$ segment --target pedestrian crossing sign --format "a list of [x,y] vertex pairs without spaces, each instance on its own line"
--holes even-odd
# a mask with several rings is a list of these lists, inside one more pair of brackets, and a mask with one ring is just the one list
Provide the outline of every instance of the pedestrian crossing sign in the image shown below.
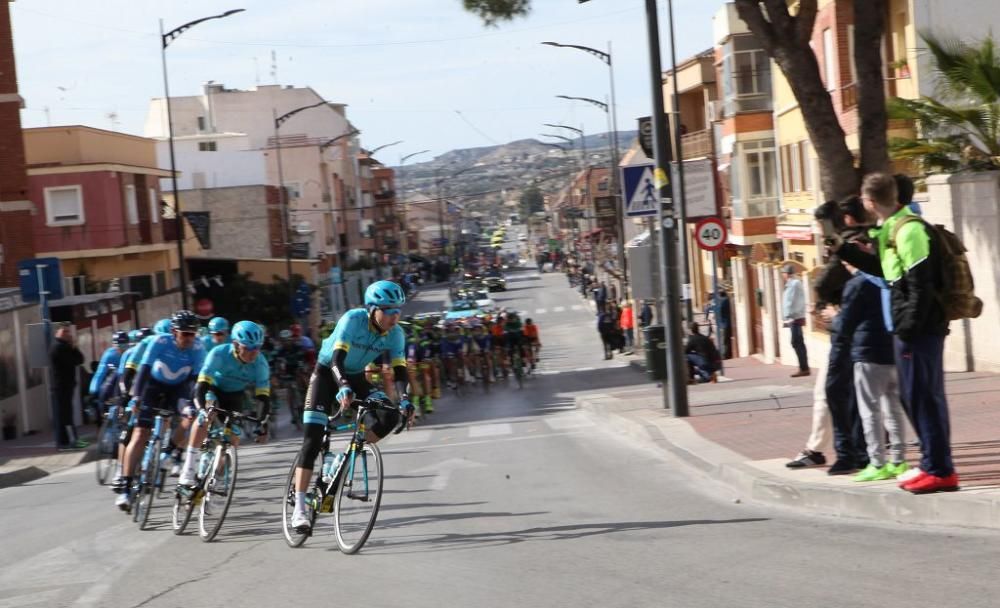
[[654,177],[653,167],[652,164],[621,167],[623,191],[625,200],[624,212],[626,216],[632,217],[656,215],[658,211],[659,194]]

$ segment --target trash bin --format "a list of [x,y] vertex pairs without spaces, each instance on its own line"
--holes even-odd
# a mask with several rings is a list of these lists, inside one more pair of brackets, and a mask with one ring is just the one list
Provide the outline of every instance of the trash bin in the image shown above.
[[654,380],[667,380],[665,332],[663,325],[651,325],[643,328],[643,337],[646,368],[646,372],[651,375]]

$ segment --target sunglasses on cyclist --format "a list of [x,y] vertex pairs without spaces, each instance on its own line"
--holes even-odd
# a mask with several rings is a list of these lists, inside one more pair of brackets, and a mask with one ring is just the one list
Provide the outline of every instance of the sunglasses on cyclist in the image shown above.
[[401,314],[401,308],[392,308],[378,307],[382,312],[387,315],[397,315]]
[[179,331],[178,333],[183,337],[195,337],[197,336],[197,332],[193,331]]

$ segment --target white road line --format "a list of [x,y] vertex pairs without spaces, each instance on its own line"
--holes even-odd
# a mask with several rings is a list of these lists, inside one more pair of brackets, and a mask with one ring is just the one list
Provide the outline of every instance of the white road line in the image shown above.
[[421,430],[410,430],[391,437],[391,439],[387,438],[387,443],[391,445],[408,444],[423,443],[430,440],[432,431],[428,429],[423,429]]
[[562,370],[537,370],[533,373],[536,375],[554,375],[562,373]]
[[576,304],[571,306],[571,309],[575,311],[582,310],[584,309],[584,306],[579,304]]
[[593,427],[597,425],[585,415],[579,412],[573,412],[565,414],[561,414],[544,418],[544,422],[553,430],[558,431]]
[[586,371],[593,371],[597,369],[594,367],[580,367],[573,371],[581,372]]
[[[514,435],[509,437],[485,439],[476,441],[471,441],[450,443],[433,444],[421,447],[422,450],[446,449],[465,446],[486,444],[493,445],[497,442],[507,442],[538,439],[547,439],[559,437],[566,437],[575,436],[583,432],[581,431],[565,431],[567,432],[541,434],[537,435]],[[386,449],[382,454],[393,454],[392,450]]]
[[474,425],[469,428],[469,437],[472,438],[498,436],[505,435],[509,435],[513,433],[513,428],[511,424],[507,423],[497,423],[491,424]]
[[547,311],[547,309],[543,308],[538,308],[535,310],[535,314],[545,314]]
[[557,306],[553,308],[553,312],[563,312],[566,310],[564,306]]

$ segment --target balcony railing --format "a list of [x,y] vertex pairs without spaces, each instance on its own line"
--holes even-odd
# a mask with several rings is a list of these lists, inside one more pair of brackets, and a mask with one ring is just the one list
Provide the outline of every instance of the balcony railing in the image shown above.
[[705,130],[688,133],[682,136],[682,150],[684,159],[698,158],[710,155],[712,152],[712,139],[710,131]]

